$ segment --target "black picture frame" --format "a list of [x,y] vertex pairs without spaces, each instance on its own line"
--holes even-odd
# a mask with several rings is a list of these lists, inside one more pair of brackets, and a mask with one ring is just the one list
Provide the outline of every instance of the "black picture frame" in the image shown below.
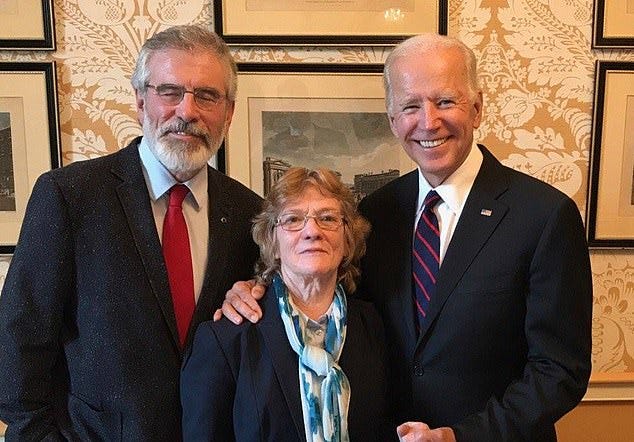
[[[32,38],[16,35],[6,30],[0,30],[0,50],[21,50],[19,51],[31,50],[54,51],[56,48],[54,23],[53,0],[41,0],[42,17],[40,17],[41,21],[41,38],[35,37]],[[24,9],[14,16],[7,17],[7,20],[17,21],[18,27],[22,21],[30,23],[34,22],[33,11],[26,7],[21,3]],[[39,0],[28,0],[34,2],[35,5],[39,4]],[[25,0],[18,0],[21,2],[27,1]]]
[[[227,32],[225,22],[227,18],[223,12],[225,3],[233,0],[215,0],[213,5],[214,17],[214,29],[229,45],[261,46],[269,45],[276,46],[390,46],[395,45],[415,33],[430,32],[435,32],[446,35],[448,26],[448,0],[431,0],[435,3],[437,2],[438,21],[436,29],[424,29],[424,26],[412,33],[387,33],[381,34],[381,30],[376,28],[362,35],[316,34],[308,35],[264,33],[235,34]],[[332,20],[334,24],[337,20]]]
[[[40,174],[61,166],[61,143],[56,82],[56,66],[54,61],[48,62],[0,62],[0,84],[12,83],[10,86],[0,87],[0,112],[11,112],[3,100],[23,100],[23,114],[18,116],[17,120],[28,126],[24,126],[24,170],[16,171],[16,143],[11,139],[11,153],[14,160],[11,170],[13,178],[18,177],[26,181],[19,193],[18,186],[14,184],[15,215],[8,217],[19,219],[6,221],[0,217],[0,225],[5,232],[0,237],[0,254],[13,254],[17,242],[19,231],[31,188]],[[9,81],[2,82],[2,76],[6,76]],[[28,119],[25,114],[28,108]],[[10,90],[6,94],[3,89]],[[45,96],[40,98],[39,92]],[[22,178],[21,173],[28,176]]]
[[[632,17],[624,17],[624,11],[617,10],[618,5],[614,2],[608,5],[608,0],[594,0],[593,34],[592,45],[595,48],[634,48],[634,14],[628,14]],[[615,27],[606,26],[606,19],[608,15],[622,17],[624,26],[631,28],[631,33],[619,36],[615,36]]]
[[595,248],[634,248],[634,149],[628,147],[627,142],[634,146],[634,101],[634,74],[634,62],[598,60],[596,64],[594,105],[590,172],[588,192],[586,223],[588,246]]

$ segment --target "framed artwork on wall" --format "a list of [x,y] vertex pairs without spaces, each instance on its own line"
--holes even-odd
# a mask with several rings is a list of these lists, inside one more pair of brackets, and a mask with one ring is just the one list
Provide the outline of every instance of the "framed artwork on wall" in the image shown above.
[[27,202],[32,188],[39,175],[46,171],[60,166],[60,139],[54,62],[1,62],[0,67],[0,254],[12,254],[18,237]]
[[416,167],[404,152],[391,132],[384,106],[381,65],[316,65],[238,64],[238,80],[240,87],[232,123],[225,141],[224,162],[227,174],[237,179],[261,195],[265,195],[270,187],[285,170],[294,165],[311,168],[326,167],[341,174],[342,181],[350,186],[358,199],[389,181]]
[[55,50],[53,0],[0,0],[0,50]]
[[587,220],[588,242],[591,247],[624,248],[634,247],[634,62],[606,61],[597,61],[596,71],[590,177],[589,182]]
[[595,0],[594,5],[593,39],[591,44],[596,48],[630,48],[634,47],[634,2],[626,0]]
[[215,0],[214,5],[215,30],[229,44],[239,44],[252,46],[263,45],[328,45],[332,46],[341,45],[349,46],[356,45],[387,46],[395,44],[409,36],[424,32],[447,33],[448,11],[448,0],[351,0],[339,2],[328,0]]

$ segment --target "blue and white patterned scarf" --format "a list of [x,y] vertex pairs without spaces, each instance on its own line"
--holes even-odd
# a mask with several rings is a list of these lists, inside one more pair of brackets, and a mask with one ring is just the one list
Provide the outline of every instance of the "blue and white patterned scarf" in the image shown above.
[[324,343],[325,349],[311,345],[304,345],[305,340],[300,323],[299,313],[289,298],[288,290],[278,273],[273,279],[273,287],[278,299],[279,309],[286,333],[292,348],[299,356],[299,374],[305,432],[308,442],[349,442],[347,419],[350,396],[350,387],[348,379],[338,364],[345,340],[346,332],[347,306],[345,293],[341,285],[337,285],[326,332]]

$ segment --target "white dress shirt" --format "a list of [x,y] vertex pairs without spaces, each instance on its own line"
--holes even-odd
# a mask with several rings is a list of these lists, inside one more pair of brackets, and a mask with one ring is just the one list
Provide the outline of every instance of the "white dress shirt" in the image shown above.
[[[438,219],[440,235],[440,264],[442,262],[467,199],[483,160],[482,154],[475,142],[463,164],[442,183],[434,189],[443,200],[435,206],[434,211]],[[432,188],[419,169],[418,169],[419,181],[419,189],[417,207],[414,226],[414,231],[423,210],[425,197]]]
[[[204,280],[208,257],[209,227],[208,210],[209,212],[208,179],[207,170],[204,168],[187,182],[181,183],[188,187],[190,191],[183,202],[182,211],[187,224],[193,268],[195,301],[199,298]],[[146,139],[142,138],[139,149],[144,178],[149,192],[154,219],[160,241],[162,241],[162,233],[164,220],[167,210],[169,199],[169,189],[178,182],[156,157],[147,144]]]

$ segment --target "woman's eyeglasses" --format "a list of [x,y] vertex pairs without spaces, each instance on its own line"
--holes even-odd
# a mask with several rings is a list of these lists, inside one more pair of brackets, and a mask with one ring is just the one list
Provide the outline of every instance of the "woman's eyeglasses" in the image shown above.
[[300,231],[305,227],[309,219],[313,219],[317,225],[319,227],[324,230],[334,231],[344,224],[345,220],[341,215],[334,213],[326,212],[315,215],[311,215],[299,213],[289,213],[283,214],[276,220],[275,225],[280,227],[286,231]]

